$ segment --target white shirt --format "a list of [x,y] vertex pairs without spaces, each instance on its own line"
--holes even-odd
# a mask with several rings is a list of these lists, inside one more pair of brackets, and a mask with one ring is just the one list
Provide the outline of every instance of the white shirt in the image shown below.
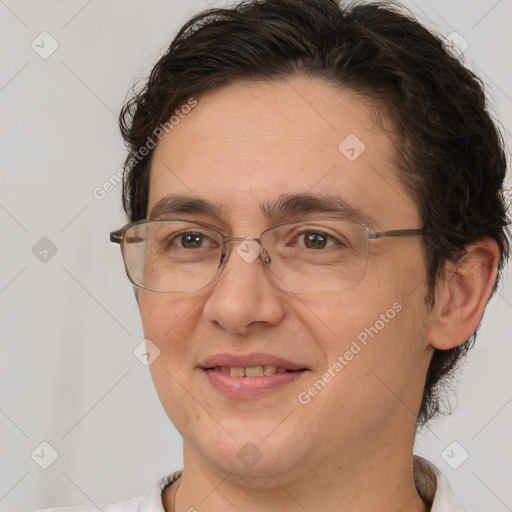
[[[430,512],[469,512],[456,503],[449,482],[432,463],[414,454],[414,477],[417,490],[421,497],[428,503],[433,503]],[[103,508],[104,512],[165,512],[162,502],[162,493],[165,488],[177,480],[181,475],[181,471],[177,471],[154,482],[144,495],[119,502]],[[64,507],[41,510],[38,512],[98,512],[97,507],[92,506]]]

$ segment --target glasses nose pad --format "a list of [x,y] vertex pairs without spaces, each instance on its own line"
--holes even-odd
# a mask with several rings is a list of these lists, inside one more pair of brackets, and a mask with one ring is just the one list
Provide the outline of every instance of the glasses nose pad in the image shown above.
[[264,268],[267,269],[270,265],[271,261],[272,261],[266,250],[262,247],[261,248],[261,252],[260,257],[261,257]]
[[223,250],[221,254],[221,255],[218,267],[216,268],[219,269],[221,267],[226,260],[227,251],[225,250]]

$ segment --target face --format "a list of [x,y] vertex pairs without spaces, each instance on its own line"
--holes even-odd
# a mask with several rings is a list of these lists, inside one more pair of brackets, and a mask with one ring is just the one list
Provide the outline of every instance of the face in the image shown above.
[[[145,337],[158,346],[161,354],[150,366],[155,386],[167,414],[184,438],[185,465],[193,460],[235,475],[299,475],[311,471],[312,467],[329,469],[329,461],[356,465],[384,446],[411,450],[399,439],[412,439],[431,349],[426,340],[429,325],[423,302],[426,293],[425,270],[420,237],[371,240],[366,275],[356,287],[337,293],[296,294],[278,289],[271,282],[260,259],[248,264],[235,250],[238,242],[231,243],[231,253],[215,285],[190,293],[162,293],[140,290],[139,301]],[[291,193],[338,197],[358,208],[357,219],[374,231],[422,227],[416,208],[398,179],[389,133],[377,125],[368,101],[319,80],[296,78],[274,83],[249,82],[233,84],[208,93],[159,143],[152,160],[148,216],[158,202],[170,195],[192,196],[219,205],[220,215],[184,211],[158,215],[208,222],[232,237],[255,237],[279,220],[265,216],[260,207]],[[275,375],[236,377],[220,372],[218,367],[280,367]],[[286,219],[326,216],[325,211],[292,212]]]

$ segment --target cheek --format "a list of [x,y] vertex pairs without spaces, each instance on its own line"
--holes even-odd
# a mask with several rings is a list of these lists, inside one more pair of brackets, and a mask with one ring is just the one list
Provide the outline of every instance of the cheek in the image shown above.
[[[326,365],[320,370],[336,373],[336,383],[333,387],[342,386],[344,390],[358,388],[363,384],[371,386],[371,382],[379,376],[392,387],[400,388],[413,377],[422,361],[427,341],[426,333],[424,297],[427,290],[424,281],[419,280],[418,273],[412,273],[416,278],[415,286],[405,273],[393,274],[375,273],[375,279],[365,280],[353,289],[343,292],[343,296],[324,298],[310,304],[310,318],[317,317],[322,321],[315,320],[311,333],[326,356]],[[375,382],[377,388],[383,385]],[[312,322],[302,321],[312,326]],[[335,361],[339,363],[333,368]]]
[[184,299],[182,296],[179,301],[171,294],[158,293],[141,290],[139,298],[139,306],[144,332],[146,334],[152,333],[162,337],[166,332],[170,334],[173,328],[181,327],[187,323],[187,316],[194,313],[194,305],[198,301]]
[[139,300],[141,317],[145,338],[151,340],[160,350],[159,364],[174,365],[184,361],[187,351],[187,341],[191,338],[194,327],[201,310],[201,302],[198,297],[188,299],[183,297],[177,300],[174,296],[142,291]]
[[333,333],[325,337],[324,330],[316,329],[314,335],[326,356],[326,363],[304,388],[301,399],[309,401],[304,410],[318,422],[319,427],[324,423],[333,425],[331,434],[335,436],[344,429],[344,425],[357,424],[369,429],[379,429],[379,425],[384,424],[391,413],[410,415],[410,410],[417,408],[416,397],[420,396],[423,383],[425,339],[421,304],[423,299],[421,290],[405,297],[396,289],[386,292],[374,290],[373,295],[362,289],[348,293],[342,304],[339,300],[318,305],[316,311],[332,311],[329,317],[323,319]]
[[[364,349],[370,347],[372,340],[383,338],[397,327],[404,316],[404,307],[400,300],[400,295],[388,292],[384,293],[376,290],[366,290],[361,286],[345,292],[341,301],[339,296],[308,303],[307,313],[309,320],[304,316],[302,320],[305,325],[309,324],[312,335],[322,347],[327,356],[327,360],[330,361],[350,350],[355,354]],[[353,357],[348,353],[348,359]]]
[[144,333],[144,337],[156,345],[160,352],[159,356],[153,361],[149,367],[152,379],[156,390],[164,409],[171,420],[178,428],[197,417],[199,412],[195,410],[193,401],[186,407],[176,405],[191,402],[184,389],[188,387],[190,351],[190,340],[200,312],[200,301],[198,297],[188,299],[181,296],[179,300],[170,294],[160,294],[141,290],[139,304]]

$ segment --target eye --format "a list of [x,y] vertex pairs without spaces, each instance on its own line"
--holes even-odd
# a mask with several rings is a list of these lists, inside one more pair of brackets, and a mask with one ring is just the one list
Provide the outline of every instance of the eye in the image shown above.
[[208,247],[214,247],[218,245],[216,241],[211,237],[203,233],[195,231],[184,231],[186,232],[181,232],[174,235],[170,239],[168,244],[168,248],[175,247],[182,249],[196,249]]
[[303,242],[304,246],[310,249],[322,249],[326,247],[328,243],[328,237],[325,233],[309,231],[300,235],[299,240]]
[[334,246],[347,246],[347,244],[324,231],[316,229],[308,229],[298,234],[294,239],[298,241],[293,245],[295,245],[309,249],[313,249],[317,250],[330,248]]

